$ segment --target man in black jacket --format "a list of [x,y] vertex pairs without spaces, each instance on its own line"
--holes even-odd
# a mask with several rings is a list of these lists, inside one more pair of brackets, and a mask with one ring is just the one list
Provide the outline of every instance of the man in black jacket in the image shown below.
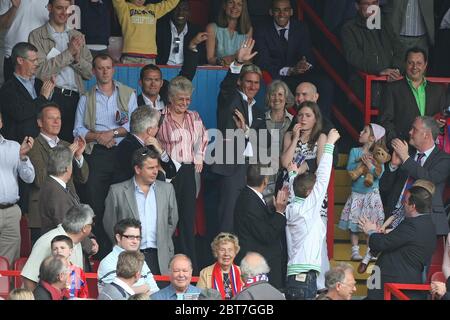
[[34,45],[24,42],[20,42],[13,47],[11,57],[14,67],[14,76],[4,84],[0,91],[0,110],[3,115],[3,134],[6,139],[14,140],[21,143],[26,136],[30,136],[34,138],[39,134],[39,129],[37,123],[37,115],[40,110],[40,106],[48,101],[55,84],[51,79],[43,82],[35,77],[37,66],[37,49]]
[[[142,93],[137,98],[138,106],[143,105],[148,105],[160,111],[168,104],[168,91],[169,81],[162,79],[162,73],[158,66],[152,64],[148,64],[141,69],[140,74],[139,84],[142,88]],[[179,76],[183,76],[192,81],[195,75],[199,57],[199,51],[197,47],[199,44],[205,41],[207,37],[207,33],[199,33],[190,41],[188,46],[184,51],[184,62],[179,74]]]
[[[432,201],[432,195],[425,187],[414,186],[407,191],[403,202],[405,210],[405,219],[394,230],[387,234],[377,233],[377,225],[365,218],[360,219],[360,225],[364,232],[369,235],[368,243],[372,252],[377,253],[381,252],[376,264],[378,272],[373,273],[373,277],[380,277],[379,281],[375,281],[375,285],[379,283],[381,287],[369,288],[367,299],[382,300],[383,298],[384,283],[391,283],[422,284],[424,281],[424,274],[427,270],[427,266],[431,263],[431,258],[436,246],[435,228],[430,214]],[[423,293],[411,292],[408,295],[412,298],[424,298]]]
[[160,164],[165,173],[161,171],[158,172],[157,180],[164,181],[166,177],[170,179],[176,175],[176,168],[171,158],[163,148],[155,137],[158,131],[161,115],[157,110],[144,106],[140,106],[131,114],[130,128],[130,132],[118,145],[116,154],[117,158],[116,167],[114,174],[113,183],[118,183],[130,179],[134,174],[134,169],[132,166],[132,158],[134,151],[145,146],[154,150],[159,154]]
[[[184,61],[184,52],[188,49],[190,41],[201,31],[200,27],[188,21],[190,17],[190,10],[189,1],[185,0],[181,0],[177,6],[167,15],[157,21],[157,32],[156,37],[158,52],[156,63],[159,65],[182,65]],[[206,61],[206,56],[204,44],[198,46],[200,58],[199,56],[199,63],[203,65]]]

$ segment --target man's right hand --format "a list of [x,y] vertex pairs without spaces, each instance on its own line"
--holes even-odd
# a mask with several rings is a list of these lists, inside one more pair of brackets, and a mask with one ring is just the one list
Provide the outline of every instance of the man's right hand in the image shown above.
[[380,73],[380,75],[384,75],[388,76],[388,77],[387,81],[390,82],[398,80],[402,77],[399,70],[397,69],[388,68],[383,70]]
[[71,38],[68,45],[68,49],[71,54],[75,60],[76,61],[78,61],[81,53],[81,49],[84,43],[84,38],[81,34],[80,36],[75,36]]
[[48,100],[54,89],[55,85],[55,81],[53,77],[51,79],[44,81],[40,91],[40,94],[46,98]]
[[109,131],[99,132],[98,135],[97,139],[96,139],[98,143],[108,148],[110,148],[115,145],[114,134],[112,130]]
[[16,9],[19,8],[20,4],[21,4],[21,0],[11,0],[11,2],[12,6],[16,8]]

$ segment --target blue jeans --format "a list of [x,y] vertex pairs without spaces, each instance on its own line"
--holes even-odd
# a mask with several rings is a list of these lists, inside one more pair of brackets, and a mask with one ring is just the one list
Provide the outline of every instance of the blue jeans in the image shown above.
[[311,270],[306,273],[297,274],[288,276],[286,286],[286,290],[285,295],[287,300],[308,300],[315,299],[317,291],[317,271]]

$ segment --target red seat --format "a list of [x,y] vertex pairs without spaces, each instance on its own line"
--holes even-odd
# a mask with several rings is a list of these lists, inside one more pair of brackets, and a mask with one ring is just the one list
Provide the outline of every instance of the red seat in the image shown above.
[[[18,258],[14,263],[14,270],[19,271],[21,271],[26,263],[26,262],[28,258],[26,257],[20,257],[22,258]],[[22,282],[22,277],[20,276],[16,277],[14,277],[14,288],[21,288],[23,283]]]
[[[5,300],[8,296],[10,291],[10,277],[8,276],[0,276],[0,297],[5,298]],[[3,256],[0,256],[0,270],[9,270],[9,262],[7,258]]]

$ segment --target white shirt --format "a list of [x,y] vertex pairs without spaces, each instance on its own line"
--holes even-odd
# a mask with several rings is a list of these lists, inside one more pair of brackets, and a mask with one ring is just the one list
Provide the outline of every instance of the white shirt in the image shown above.
[[[179,35],[177,29],[174,24],[170,21],[171,32],[172,38],[169,57],[167,63],[167,65],[179,65],[183,64],[184,58],[183,50],[184,48],[184,38],[188,31],[188,27],[186,22],[185,26]],[[178,37],[180,41],[178,45],[175,42],[175,38]],[[174,49],[177,45],[178,47],[178,52],[176,53],[175,54]]]
[[262,193],[261,193],[255,189],[247,185],[247,187],[253,191],[261,200],[266,206],[266,203],[263,197]]
[[[14,19],[10,26],[7,30],[5,36],[4,44],[2,51],[6,57],[10,57],[12,49],[18,42],[27,42],[29,34],[31,31],[45,24],[49,18],[49,13],[47,9],[48,0],[21,0],[21,3],[19,7],[16,11]],[[0,15],[4,14],[12,7],[11,0],[0,0]]]
[[164,103],[161,98],[159,94],[154,104],[143,92],[142,95],[142,96],[146,105],[148,105],[153,108],[159,111],[161,111],[163,110],[165,106]]
[[[47,136],[43,133],[41,132],[40,134],[46,141],[51,149],[55,148],[58,144],[60,141],[59,137],[55,137],[57,138],[55,140]],[[80,159],[81,160],[79,160],[74,157],[75,162],[76,162],[78,167],[81,168],[83,164],[84,160],[83,154]]]
[[66,185],[67,186],[65,182],[59,178],[55,176],[51,175],[49,176],[52,178],[65,189],[66,189]]

